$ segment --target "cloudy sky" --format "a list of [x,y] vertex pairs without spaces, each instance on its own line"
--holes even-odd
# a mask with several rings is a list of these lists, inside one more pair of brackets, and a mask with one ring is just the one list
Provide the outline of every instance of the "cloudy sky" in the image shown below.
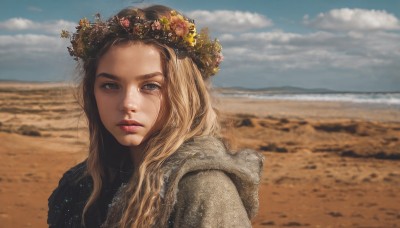
[[[307,88],[324,88],[345,91],[400,91],[400,1],[388,0],[255,0],[251,1],[225,0],[203,1],[171,0],[149,0],[145,4],[164,4],[177,9],[194,19],[199,27],[209,26],[214,37],[218,37],[222,44],[225,60],[222,65],[220,74],[213,80],[216,86],[238,86],[250,88],[257,88],[281,86],[293,86]],[[143,4],[133,0],[70,0],[66,1],[36,0],[3,0],[0,10],[0,80],[9,79],[31,81],[70,81],[77,72],[74,62],[67,53],[68,40],[59,39],[59,30],[64,29],[72,30],[81,17],[91,18],[97,11],[107,18],[126,6]]]

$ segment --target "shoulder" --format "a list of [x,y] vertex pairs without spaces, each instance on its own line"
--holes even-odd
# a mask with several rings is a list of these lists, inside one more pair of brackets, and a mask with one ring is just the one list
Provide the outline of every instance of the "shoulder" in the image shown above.
[[77,181],[78,180],[83,176],[87,168],[86,161],[84,161],[80,163],[69,169],[69,170],[65,172],[59,182],[59,185],[70,184]]
[[[235,189],[243,200],[244,205],[250,217],[253,218],[256,214],[258,210],[258,188],[260,181],[264,158],[261,154],[253,150],[244,150],[234,153],[228,151],[221,140],[213,137],[198,137],[182,145],[176,153],[170,157],[163,167],[164,171],[165,193],[166,200],[174,199],[174,195],[180,190],[183,183],[189,182],[193,184],[200,182],[206,182],[210,185],[208,189],[212,188],[211,183],[217,183],[216,188],[222,184],[236,187]],[[178,182],[180,187],[178,189]]]
[[[48,221],[49,226],[53,226],[58,227],[68,223],[71,224],[76,224],[80,223],[80,216],[79,212],[82,209],[87,198],[90,194],[92,186],[90,177],[85,176],[86,166],[86,161],[85,161],[73,167],[64,173],[57,186],[50,196],[48,200]],[[77,222],[73,222],[74,219]]]
[[[247,227],[249,224],[249,220],[255,216],[258,210],[258,186],[260,182],[264,157],[257,152],[252,150],[245,150],[235,153],[230,153],[225,146],[222,140],[209,136],[199,136],[187,141],[163,164],[162,171],[164,174],[164,180],[160,195],[164,199],[165,205],[163,211],[162,221],[166,220],[168,216],[172,215],[169,221],[179,221],[174,223],[178,227],[187,223],[178,223],[181,221],[190,222],[191,220],[201,222],[207,222],[206,213],[212,222],[217,214],[221,221],[208,225],[225,223],[227,227]],[[196,216],[198,212],[203,214],[201,221]],[[187,219],[181,220],[180,216]],[[191,227],[203,227],[201,226],[188,226]],[[241,218],[234,220],[229,218]]]
[[178,189],[182,192],[187,192],[191,195],[197,195],[205,193],[215,195],[224,195],[230,192],[238,193],[234,184],[230,178],[223,172],[218,170],[210,170],[204,171],[192,172],[187,174],[180,180]]
[[54,200],[56,196],[60,196],[62,192],[63,193],[67,193],[66,192],[61,190],[69,190],[74,188],[79,187],[79,185],[84,183],[88,181],[88,177],[85,177],[86,167],[86,161],[84,161],[71,168],[63,174],[63,175],[59,181],[57,188],[55,189],[49,198],[49,203],[53,200]]
[[246,217],[248,217],[237,188],[235,184],[228,175],[221,171],[217,170],[210,170],[206,171],[199,171],[186,174],[180,181],[178,186],[178,201],[183,199],[186,202],[192,202],[192,208],[194,204],[204,205],[210,203],[219,209],[239,210],[239,211],[243,209]]
[[177,201],[175,207],[175,213],[174,224],[177,228],[180,225],[186,224],[190,227],[213,227],[217,224],[221,227],[250,227],[251,225],[250,220],[238,191],[234,183],[228,175],[221,171],[215,170],[209,170],[207,171],[201,171],[186,174],[179,183],[179,190],[177,196]]

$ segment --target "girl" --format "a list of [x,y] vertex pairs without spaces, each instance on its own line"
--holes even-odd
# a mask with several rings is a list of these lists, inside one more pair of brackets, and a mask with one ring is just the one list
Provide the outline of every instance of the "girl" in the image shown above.
[[222,57],[220,44],[215,40],[210,40],[205,30],[197,34],[194,22],[176,11],[164,6],[153,6],[142,9],[136,8],[125,9],[107,21],[102,21],[98,14],[94,23],[82,18],[75,33],[62,32],[62,36],[70,38],[72,46],[67,49],[82,64],[84,74],[81,85],[82,105],[88,120],[90,136],[89,156],[86,160],[66,172],[49,199],[48,223],[50,227],[238,227],[251,227],[250,219],[255,216],[258,208],[258,186],[263,159],[257,152],[246,150],[234,155],[228,152],[218,136],[218,123],[216,113],[212,107],[208,90],[209,78],[217,73]]

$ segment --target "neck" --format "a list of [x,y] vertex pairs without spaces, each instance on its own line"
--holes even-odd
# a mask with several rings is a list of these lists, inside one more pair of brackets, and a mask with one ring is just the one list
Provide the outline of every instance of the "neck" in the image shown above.
[[141,163],[142,163],[144,150],[144,146],[140,145],[138,146],[130,147],[130,155],[132,162],[134,168],[135,166],[135,169],[138,169]]

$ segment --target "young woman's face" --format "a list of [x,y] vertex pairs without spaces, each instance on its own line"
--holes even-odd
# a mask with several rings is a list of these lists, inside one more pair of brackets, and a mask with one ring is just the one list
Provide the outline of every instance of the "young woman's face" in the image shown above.
[[96,77],[94,87],[94,93],[100,117],[102,122],[105,127],[116,139],[121,144],[125,146],[134,147],[139,146],[144,141],[155,131],[159,130],[162,119],[159,115],[163,101],[163,92],[165,84],[163,71],[160,54],[158,50],[152,46],[141,44],[124,44],[111,47],[101,58],[96,73]]

